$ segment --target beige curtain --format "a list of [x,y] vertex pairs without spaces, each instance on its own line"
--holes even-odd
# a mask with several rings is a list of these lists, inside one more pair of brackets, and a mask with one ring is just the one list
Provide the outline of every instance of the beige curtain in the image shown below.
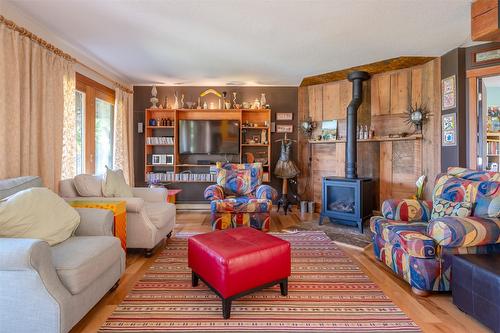
[[71,101],[65,100],[65,94],[71,94],[64,83],[69,84],[74,76],[73,63],[49,50],[45,47],[5,25],[0,22],[0,179],[28,175],[39,175],[46,186],[56,191],[61,176],[63,155],[63,122],[65,114],[65,108],[71,107]]
[[127,180],[130,186],[134,186],[133,151],[133,95],[124,91],[120,88],[115,88],[115,95],[114,118],[114,140],[113,145],[114,149],[113,154],[113,169],[122,169],[126,180]]

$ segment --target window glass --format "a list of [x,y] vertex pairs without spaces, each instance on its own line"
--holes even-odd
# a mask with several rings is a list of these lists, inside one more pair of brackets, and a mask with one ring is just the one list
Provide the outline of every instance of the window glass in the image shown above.
[[113,150],[114,105],[97,98],[96,99],[95,133],[95,174],[104,174],[106,170],[105,167],[106,165],[111,168],[113,167],[113,157],[112,159]]

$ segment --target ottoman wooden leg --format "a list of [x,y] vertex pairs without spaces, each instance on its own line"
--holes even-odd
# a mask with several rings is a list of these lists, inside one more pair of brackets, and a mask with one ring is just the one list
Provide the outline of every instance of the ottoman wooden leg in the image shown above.
[[228,319],[230,318],[231,306],[232,301],[229,299],[223,299],[222,302],[223,317],[224,319]]
[[281,295],[286,296],[287,296],[288,292],[288,278],[283,280],[280,283]]
[[199,279],[195,272],[193,270],[192,273],[192,286],[194,287],[198,286]]

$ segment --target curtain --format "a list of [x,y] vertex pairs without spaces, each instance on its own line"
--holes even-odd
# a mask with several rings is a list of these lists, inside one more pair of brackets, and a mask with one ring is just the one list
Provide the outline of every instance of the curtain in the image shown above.
[[57,192],[58,186],[62,171],[63,151],[63,123],[66,112],[65,108],[71,107],[71,101],[65,100],[65,94],[70,94],[69,90],[65,88],[65,83],[69,84],[74,74],[73,61],[56,54],[39,43],[0,22],[0,179],[29,175],[35,175],[40,176],[47,187]]
[[122,169],[126,180],[127,180],[130,186],[134,186],[133,153],[133,95],[125,91],[118,86],[115,90],[114,121],[113,156],[113,169]]

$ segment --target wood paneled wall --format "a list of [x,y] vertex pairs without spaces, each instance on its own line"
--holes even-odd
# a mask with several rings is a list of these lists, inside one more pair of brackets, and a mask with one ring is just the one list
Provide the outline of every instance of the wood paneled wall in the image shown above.
[[[376,179],[377,189],[377,204],[388,198],[402,198],[411,196],[415,191],[415,182],[420,175],[424,174],[429,178],[425,193],[426,197],[430,197],[435,177],[440,171],[440,60],[436,59],[422,65],[374,75],[370,80],[364,83],[364,95],[363,102],[358,111],[358,123],[372,126],[377,137],[386,137],[390,134],[413,133],[414,129],[405,124],[405,111],[411,103],[425,106],[432,114],[424,127],[421,139],[411,139],[398,141],[358,142],[358,175]],[[299,178],[299,192],[305,198],[316,202],[318,208],[321,203],[321,181],[324,176],[344,176],[345,143],[337,143],[309,144],[303,136],[299,136],[299,166],[302,172]],[[350,82],[344,80],[335,82],[299,88],[298,119],[302,121],[310,117],[317,122],[335,119],[339,120],[339,135],[345,138],[345,118],[347,106],[351,99],[352,87]]]

